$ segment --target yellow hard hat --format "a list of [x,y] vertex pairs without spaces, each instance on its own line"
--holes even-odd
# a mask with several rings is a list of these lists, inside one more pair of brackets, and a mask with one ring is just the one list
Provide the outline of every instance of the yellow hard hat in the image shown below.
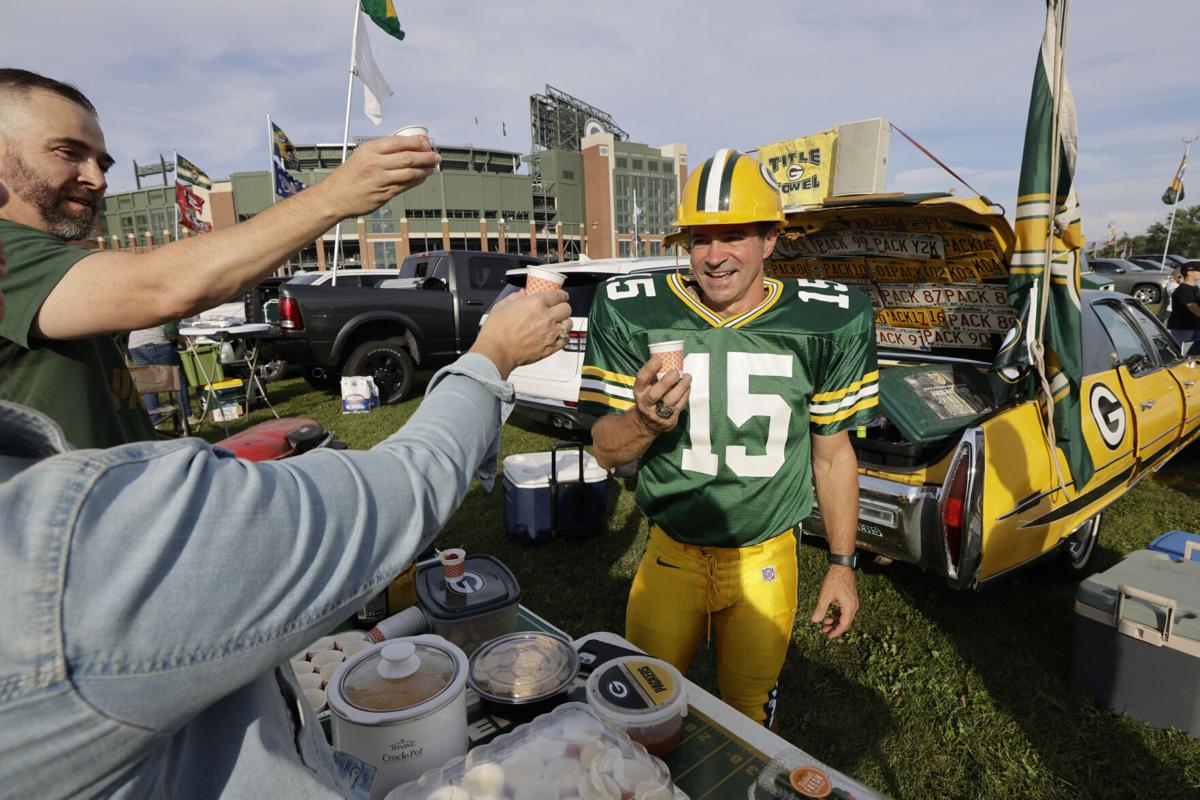
[[704,225],[740,224],[752,222],[783,222],[785,218],[782,208],[779,186],[767,168],[757,160],[732,148],[722,148],[689,176],[676,212],[675,225],[681,228]]

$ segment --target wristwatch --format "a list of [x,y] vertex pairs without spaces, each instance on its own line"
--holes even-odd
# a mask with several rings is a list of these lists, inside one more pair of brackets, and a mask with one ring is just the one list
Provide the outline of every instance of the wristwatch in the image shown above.
[[829,551],[827,558],[829,565],[836,565],[845,566],[856,570],[858,560],[858,556],[857,552],[847,555],[833,553]]

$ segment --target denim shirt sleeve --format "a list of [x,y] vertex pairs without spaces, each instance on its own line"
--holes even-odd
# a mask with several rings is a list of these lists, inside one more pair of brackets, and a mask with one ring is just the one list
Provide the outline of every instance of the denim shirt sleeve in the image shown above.
[[367,452],[321,450],[281,462],[253,463],[225,457],[198,440],[81,452],[75,456],[110,462],[96,473],[77,510],[67,566],[63,611],[64,646],[75,684],[89,703],[107,715],[153,730],[172,730],[209,704],[279,664],[343,620],[407,566],[459,506],[477,469],[493,476],[500,426],[511,407],[512,391],[485,357],[469,354],[434,376],[424,403],[398,432]]

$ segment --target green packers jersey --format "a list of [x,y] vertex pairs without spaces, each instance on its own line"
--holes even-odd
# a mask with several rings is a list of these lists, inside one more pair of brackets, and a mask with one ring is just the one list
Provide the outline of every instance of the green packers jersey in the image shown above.
[[632,409],[634,377],[649,358],[649,344],[682,339],[685,343],[684,371],[693,377],[690,397],[676,428],[659,436],[642,457],[636,501],[650,519],[678,541],[701,546],[742,546],[759,543],[797,525],[811,512],[812,494],[809,432],[827,436],[875,417],[878,387],[872,307],[864,294],[829,281],[763,279],[767,298],[757,307],[737,316],[722,319],[688,293],[688,278],[678,274],[632,275],[611,278],[599,287],[589,319],[587,351],[581,376],[580,411],[597,416]]

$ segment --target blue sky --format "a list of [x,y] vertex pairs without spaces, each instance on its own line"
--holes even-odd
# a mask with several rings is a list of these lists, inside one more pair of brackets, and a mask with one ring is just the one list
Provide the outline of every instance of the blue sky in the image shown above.
[[[607,111],[639,143],[686,142],[693,165],[725,145],[747,148],[879,115],[908,131],[985,195],[1012,209],[1034,63],[1043,28],[1044,4],[1038,0],[963,2],[920,0],[843,0],[837,3],[773,0],[574,3],[537,0],[509,3],[456,0],[395,1],[408,37],[402,44],[371,27],[374,55],[396,93],[383,101],[384,123],[377,129],[363,115],[357,86],[352,107],[350,136],[380,135],[409,122],[424,122],[438,142],[529,150],[528,97],[550,84]],[[75,83],[96,102],[116,165],[109,179],[114,190],[133,187],[131,160],[150,162],[176,148],[215,177],[266,167],[266,112],[297,142],[341,141],[354,0],[214,0],[181,5],[143,0],[10,4],[0,38],[5,65],[27,67]],[[1200,134],[1200,4],[1193,0],[1089,0],[1072,4],[1067,61],[1079,115],[1080,151],[1077,181],[1088,239],[1103,237],[1108,223],[1135,234],[1170,210],[1159,200],[1183,153],[1182,137]],[[895,135],[888,190],[946,190],[955,181]],[[1192,166],[1189,195],[1200,203],[1200,165]]]

